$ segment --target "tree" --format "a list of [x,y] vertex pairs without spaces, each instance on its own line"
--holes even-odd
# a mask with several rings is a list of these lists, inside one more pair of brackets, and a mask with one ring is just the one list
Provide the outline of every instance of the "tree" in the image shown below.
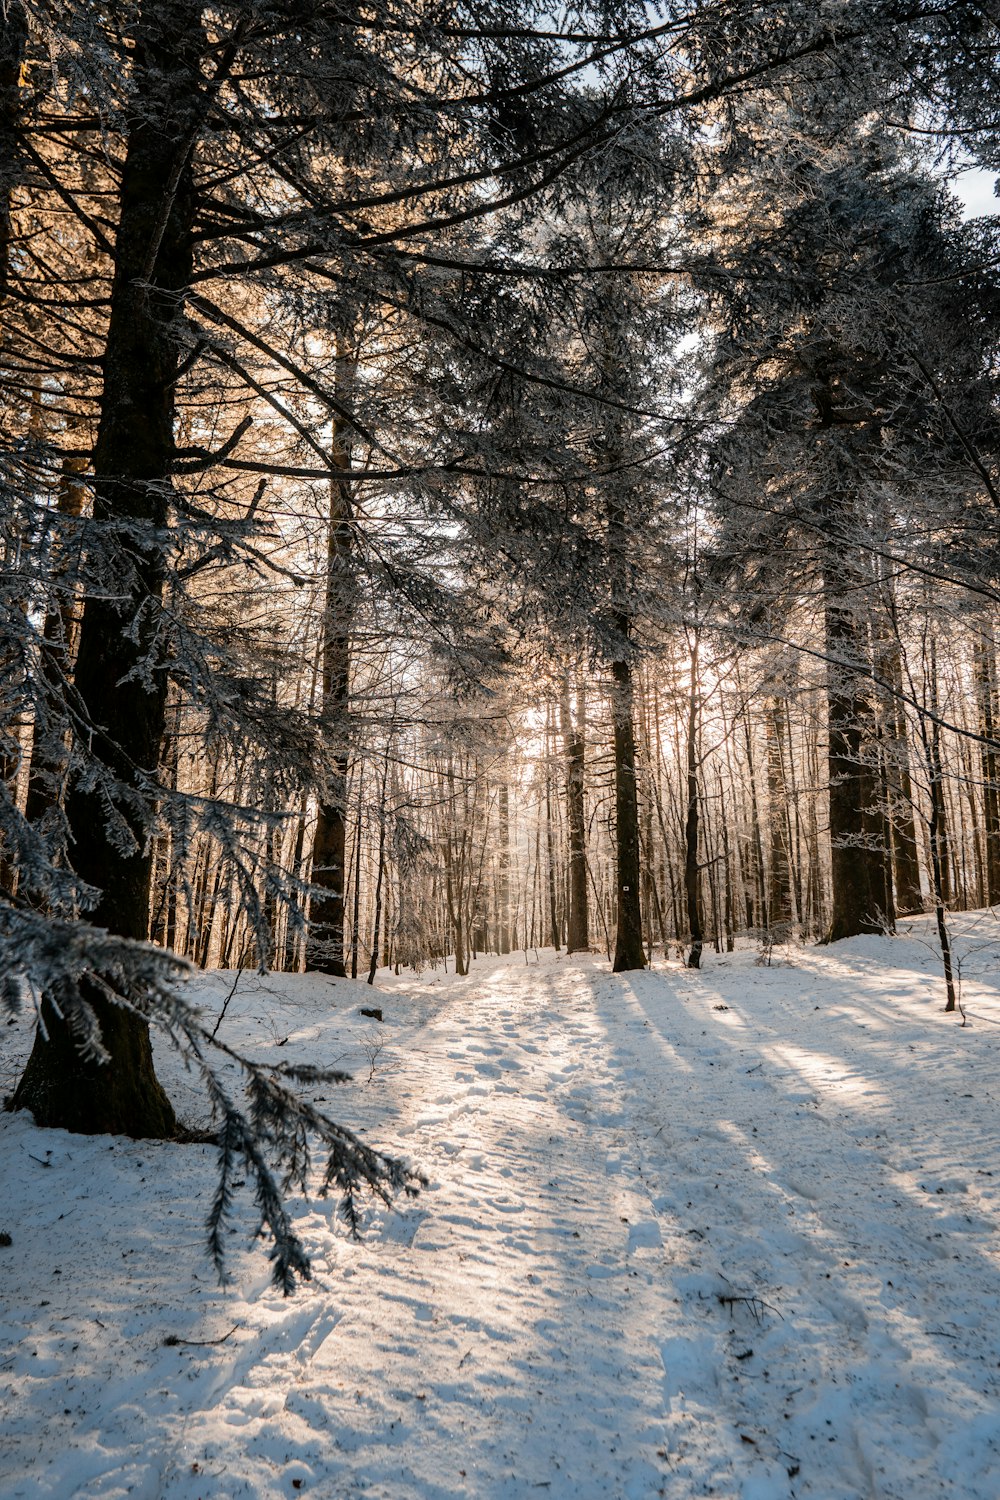
[[[321,629],[321,717],[324,733],[325,778],[318,802],[312,852],[312,884],[317,888],[311,901],[307,966],[338,976],[344,976],[344,907],[346,884],[346,801],[349,764],[348,719],[350,699],[350,650],[356,588],[352,555],[354,543],[350,485],[331,476],[325,595]],[[351,430],[345,419],[334,416],[331,422],[331,452],[336,466],[347,471],[351,466]],[[338,374],[335,388],[346,409],[349,403],[349,386],[357,355],[340,341],[334,355]]]
[[[84,602],[74,680],[79,715],[98,751],[99,780],[76,782],[67,799],[66,814],[76,873],[84,888],[101,892],[92,913],[96,924],[121,937],[141,941],[147,936],[152,868],[146,787],[155,779],[164,724],[167,678],[156,648],[166,562],[162,540],[175,453],[175,390],[179,366],[178,297],[190,281],[193,210],[191,147],[205,109],[200,68],[206,45],[199,4],[175,0],[142,14],[135,32],[134,81],[143,107],[130,123],[122,176],[100,421],[94,455],[94,515],[115,592],[91,592]],[[15,1107],[30,1107],[38,1123],[94,1132],[115,1131],[136,1136],[169,1136],[175,1128],[173,1111],[154,1074],[146,1021],[108,999],[99,979],[85,981],[80,1001],[91,1011],[113,1066],[79,1058],[71,1024],[47,996],[33,1052],[15,1095]]]
[[[822,617],[821,654],[826,663],[829,809],[832,856],[831,938],[884,930],[894,912],[887,797],[880,771],[881,724],[876,680],[879,629],[872,601],[880,558],[905,566],[908,548],[896,531],[911,502],[907,480],[950,501],[968,490],[969,476],[948,436],[918,349],[927,351],[955,381],[959,324],[939,289],[943,264],[965,257],[942,192],[863,109],[863,94],[830,94],[826,66],[819,66],[796,93],[780,99],[784,131],[767,137],[749,123],[755,153],[743,173],[726,175],[720,207],[719,259],[705,270],[724,323],[714,380],[725,370],[726,390],[739,415],[719,445],[716,482],[727,553],[741,556],[757,600],[746,623],[783,642],[792,598],[812,593]],[[966,380],[980,357],[966,350]]]
[[571,704],[569,671],[565,671],[561,677],[559,707],[565,769],[566,818],[568,838],[568,888],[567,953],[587,951],[590,945],[585,805],[586,755],[586,690],[581,676],[577,684],[575,718]]
[[[112,163],[114,245],[78,188],[41,159],[37,170],[112,266],[105,326],[97,326],[102,376],[82,612],[72,685],[63,674],[72,744],[63,841],[53,860],[67,867],[69,901],[88,906],[96,925],[130,944],[148,936],[157,818],[174,816],[179,796],[158,779],[170,677],[212,731],[239,736],[277,726],[277,714],[267,712],[268,678],[226,682],[203,609],[176,623],[194,597],[177,583],[238,559],[253,569],[256,497],[234,524],[226,473],[273,472],[274,465],[241,457],[240,442],[254,419],[246,401],[268,404],[315,456],[318,444],[311,430],[248,361],[280,370],[336,419],[333,446],[324,456],[341,512],[329,529],[335,552],[345,550],[350,431],[366,431],[339,383],[315,379],[307,359],[286,357],[251,321],[303,293],[299,267],[317,262],[339,283],[344,253],[367,260],[382,304],[410,298],[411,268],[392,248],[414,232],[400,217],[385,232],[350,228],[370,194],[432,217],[454,171],[456,188],[474,188],[499,155],[530,179],[537,141],[520,152],[478,125],[473,104],[455,124],[472,39],[479,43],[487,81],[495,68],[498,42],[488,34],[442,34],[439,54],[426,58],[427,77],[457,94],[430,114],[410,102],[408,82],[396,70],[411,41],[408,27],[388,52],[366,46],[367,29],[336,7],[320,5],[306,18],[246,1],[208,15],[196,0],[169,3],[88,17],[95,55],[112,59],[106,74],[87,81],[113,89],[105,118],[122,143],[121,161]],[[43,987],[42,1026],[15,1099],[47,1123],[157,1135],[174,1130],[173,1115],[152,1071],[145,1012],[97,972],[82,979],[77,1004]],[[322,715],[328,720],[348,692],[344,600],[327,597]],[[199,442],[206,363],[235,379],[215,411],[224,417],[236,392],[244,404],[221,447]],[[25,45],[20,8],[4,15],[3,130],[20,131],[15,77]],[[344,751],[338,749],[323,784],[334,787],[325,821],[342,884]],[[76,118],[68,103],[64,129],[82,160],[105,119]],[[541,151],[557,161],[580,147],[593,125],[584,117]],[[201,816],[236,862],[243,858],[233,831],[204,803]],[[240,872],[243,896],[265,928],[272,920],[253,879]],[[305,131],[275,138],[282,113],[301,110]],[[393,135],[404,148],[396,181],[383,186]],[[492,207],[471,191],[457,219],[482,217]],[[346,74],[326,93],[331,55],[348,58]],[[82,1030],[103,1041],[84,1059],[73,1043]],[[353,185],[345,200],[339,170],[345,157],[352,157]],[[195,441],[182,448],[177,435],[181,420],[195,424]],[[279,737],[287,753],[302,755],[306,737]],[[9,186],[4,177],[4,251],[9,244]],[[383,100],[376,117],[361,98]],[[332,925],[342,924],[342,895]]]

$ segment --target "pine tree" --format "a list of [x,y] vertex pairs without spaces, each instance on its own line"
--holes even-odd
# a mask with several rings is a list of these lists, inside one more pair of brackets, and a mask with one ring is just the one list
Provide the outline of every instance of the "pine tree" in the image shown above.
[[[774,98],[765,134],[762,116],[751,115],[733,139],[718,210],[717,259],[704,270],[723,323],[712,380],[724,382],[726,404],[739,415],[719,444],[715,481],[724,547],[752,581],[756,603],[744,616],[773,638],[788,641],[792,599],[811,590],[822,620],[819,641],[806,644],[826,661],[830,829],[833,864],[831,938],[891,926],[894,907],[885,790],[879,773],[880,731],[876,674],[879,628],[873,612],[878,559],[886,553],[887,515],[895,561],[910,550],[895,530],[911,503],[906,474],[949,504],[967,492],[971,475],[942,429],[946,419],[919,351],[926,350],[956,387],[959,323],[937,287],[944,264],[965,258],[941,191],[898,147],[852,94],[834,95],[826,68],[819,68],[798,90]],[[975,389],[977,354],[966,348],[966,371]]]

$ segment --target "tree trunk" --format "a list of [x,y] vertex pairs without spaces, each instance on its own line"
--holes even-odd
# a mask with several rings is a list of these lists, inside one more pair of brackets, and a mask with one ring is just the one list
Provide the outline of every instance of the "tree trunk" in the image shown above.
[[950,939],[946,913],[949,896],[947,880],[947,860],[943,786],[943,769],[940,745],[940,726],[937,720],[937,669],[936,652],[932,642],[927,669],[933,721],[921,718],[920,729],[930,793],[930,811],[928,827],[932,889],[946,991],[946,1012],[955,1012],[957,1003]]
[[587,871],[585,805],[585,691],[581,682],[578,687],[575,725],[570,705],[569,673],[562,678],[560,701],[560,720],[566,771],[566,808],[569,864],[567,934],[567,953],[589,950],[589,917]]
[[[7,297],[12,243],[12,198],[17,181],[20,150],[21,110],[20,76],[28,38],[26,14],[20,0],[11,0],[7,6],[0,4],[0,315]],[[8,703],[0,702],[4,721],[0,728],[0,794],[16,803],[20,752],[20,730],[17,714],[20,694],[14,685],[22,678],[22,665],[19,653],[5,651],[0,658],[0,683],[6,678],[4,697],[11,693]],[[14,853],[0,836],[0,887],[11,892],[15,884]],[[13,577],[17,561],[8,555],[2,561]],[[0,349],[4,340],[0,322]]]
[[552,810],[552,713],[549,705],[546,720],[545,763],[546,852],[547,856],[547,887],[549,911],[550,944],[557,953],[560,947],[560,940],[553,845]]
[[20,154],[21,101],[20,96],[21,67],[25,56],[28,37],[27,19],[21,0],[8,0],[7,5],[0,5],[0,304],[7,296],[12,239],[12,199],[17,180],[17,165]]
[[[312,854],[312,894],[307,948],[307,969],[341,977],[345,977],[344,940],[346,874],[348,754],[348,719],[350,707],[350,648],[355,602],[355,584],[352,565],[353,533],[349,484],[330,479],[330,505],[325,603],[322,624],[322,725],[327,759],[322,782]],[[349,469],[351,461],[349,430],[344,420],[334,420],[330,455],[335,468]],[[338,350],[338,386],[343,390],[349,382],[354,358]]]
[[1000,759],[997,748],[997,677],[995,647],[991,632],[987,632],[975,651],[975,671],[979,709],[979,728],[986,741],[981,747],[981,771],[983,790],[983,814],[986,874],[986,900],[990,906],[1000,903]]
[[757,926],[765,932],[769,931],[769,920],[760,814],[757,793],[756,772],[752,730],[748,701],[743,710],[744,741],[747,769],[747,786],[749,791],[751,832],[749,847],[750,858],[748,862],[752,867],[752,882],[748,871],[745,876],[744,887],[748,929],[753,930]]
[[915,801],[911,775],[906,714],[898,693],[902,690],[902,674],[898,644],[894,643],[887,660],[890,680],[897,693],[893,696],[887,716],[889,741],[887,748],[889,770],[895,888],[897,909],[905,913],[920,912],[923,907],[915,812]]
[[889,569],[875,564],[883,603],[873,614],[872,622],[875,677],[880,686],[876,694],[879,716],[881,767],[884,781],[883,798],[886,820],[886,838],[891,854],[891,871],[896,910],[906,913],[919,912],[923,907],[917,837],[915,804],[911,778],[907,720],[902,698],[903,671],[894,579]]
[[[50,564],[50,592],[42,631],[43,651],[40,666],[44,701],[36,715],[29,766],[25,810],[25,821],[35,824],[62,799],[68,766],[67,727],[59,706],[64,700],[64,682],[70,677],[74,626],[74,609],[72,597],[66,594],[64,581],[68,566],[64,535],[57,535]],[[60,516],[77,519],[82,515],[86,496],[86,488],[80,477],[86,467],[85,459],[64,459],[57,498],[57,511]]]
[[[614,743],[615,787],[615,837],[617,896],[617,919],[613,971],[620,972],[644,968],[646,964],[641,919],[639,850],[639,827],[634,720],[634,693],[631,661],[623,654],[611,664],[613,684],[611,697]],[[628,621],[620,615],[615,622],[616,631],[627,645]]]
[[700,895],[700,869],[698,859],[700,805],[699,798],[697,744],[698,722],[698,646],[696,642],[692,650],[686,741],[686,793],[684,881],[688,927],[691,946],[686,961],[686,968],[699,969],[703,948],[703,934]]
[[769,856],[767,908],[769,935],[773,941],[787,941],[793,920],[792,883],[792,870],[789,852],[788,798],[785,774],[784,705],[780,698],[774,697],[769,700],[765,709],[766,741],[766,766],[768,805]]
[[[445,802],[447,821],[443,842],[447,912],[455,937],[455,974],[463,976],[468,972],[465,927],[466,850],[468,828],[463,829],[456,860],[455,841],[455,825],[457,816],[454,765],[453,757],[449,752],[447,768],[447,796]],[[447,944],[445,940],[444,949],[446,966]]]
[[364,794],[364,761],[359,762],[358,780],[358,801],[355,830],[353,899],[351,950],[351,979],[357,979],[360,918],[360,903]]
[[830,659],[827,684],[829,793],[832,876],[832,914],[828,940],[833,941],[863,933],[880,933],[893,923],[893,910],[887,902],[888,868],[880,805],[880,788],[871,757],[876,733],[870,669],[862,634],[849,603],[843,603],[844,581],[839,571],[830,569],[825,579],[825,616],[827,652]]
[[[137,21],[134,53],[135,109],[122,173],[120,209],[99,429],[94,456],[94,519],[117,566],[113,587],[90,593],[84,601],[75,679],[76,693],[91,726],[90,751],[110,775],[105,792],[77,781],[65,805],[76,874],[101,894],[90,919],[119,936],[141,940],[147,937],[153,855],[149,817],[164,725],[167,676],[157,635],[166,561],[162,545],[174,451],[174,403],[180,344],[178,318],[182,293],[191,276],[193,194],[190,155],[200,108],[201,0],[160,0],[146,5]],[[146,1022],[111,1003],[85,981],[84,996],[95,1012],[111,1062],[99,1067],[82,1059],[67,1025],[49,1007],[43,1012],[48,1037],[40,1029],[13,1104],[33,1110],[37,1123],[90,1133],[119,1132],[138,1137],[166,1138],[176,1130],[173,1110],[154,1073]]]
[[505,779],[498,789],[498,832],[499,854],[498,889],[498,949],[501,955],[510,952],[512,943],[510,897],[510,843],[509,790]]
[[373,986],[379,962],[385,861],[386,815],[386,800],[390,751],[388,743],[386,747],[379,807],[379,833],[376,881],[374,899],[373,932],[370,954],[370,964],[367,979],[368,985]]

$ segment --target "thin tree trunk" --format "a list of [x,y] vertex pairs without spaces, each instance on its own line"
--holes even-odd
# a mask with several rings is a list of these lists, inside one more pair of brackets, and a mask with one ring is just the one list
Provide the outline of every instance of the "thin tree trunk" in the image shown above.
[[498,790],[498,826],[499,860],[497,904],[498,946],[500,954],[508,954],[511,949],[510,870],[510,842],[509,789],[505,778]]
[[[346,875],[347,792],[349,768],[350,659],[356,588],[353,573],[353,527],[349,484],[331,478],[325,597],[322,625],[322,692],[321,719],[326,749],[327,763],[318,805],[312,852],[312,894],[306,956],[308,969],[339,977],[345,976],[344,939]],[[336,469],[349,470],[351,462],[350,428],[342,418],[332,422],[331,461]],[[337,346],[337,384],[340,394],[347,394],[355,358]]]
[[791,868],[788,845],[788,808],[784,769],[783,723],[783,704],[780,698],[771,698],[765,708],[769,849],[768,896],[767,904],[769,932],[772,939],[779,942],[787,939],[793,918]]
[[871,693],[871,673],[860,629],[850,603],[843,600],[843,577],[833,568],[825,578],[826,645],[829,658],[827,692],[829,747],[828,751],[832,882],[832,911],[829,942],[863,933],[879,933],[892,924],[894,913],[887,905],[887,852],[883,841],[879,789],[871,760],[875,731]]
[[724,803],[723,782],[721,773],[717,773],[718,797],[719,802],[724,872],[724,927],[726,952],[733,952],[735,947],[734,926],[734,888],[732,864],[732,852],[726,810]]
[[755,759],[749,705],[745,703],[743,714],[744,741],[747,766],[747,784],[750,796],[751,830],[751,847],[753,870],[753,883],[756,899],[750,894],[751,881],[747,878],[745,895],[747,910],[747,927],[752,930],[755,926],[755,906],[761,930],[769,931],[769,916],[764,871],[763,844],[756,783]]
[[[641,917],[639,850],[639,825],[634,722],[634,697],[632,663],[622,654],[612,664],[612,707],[615,777],[615,834],[617,901],[617,920],[613,972],[622,972],[646,967]],[[615,623],[616,631],[627,647],[629,629],[627,617],[619,615]]]
[[358,972],[358,961],[360,914],[361,864],[362,856],[364,763],[360,761],[358,777],[358,802],[355,835],[352,926],[351,947],[351,977],[356,980]]
[[390,749],[387,743],[385,755],[379,807],[379,832],[377,866],[374,900],[373,934],[370,955],[370,965],[366,983],[373,985],[379,961],[380,927],[382,915],[382,898],[385,864],[386,806],[386,797],[389,766]]
[[568,848],[568,883],[567,954],[589,949],[589,919],[585,808],[585,716],[586,698],[582,681],[578,686],[575,725],[571,709],[569,677],[565,672],[562,680],[560,698],[560,723],[565,763],[565,789]]
[[557,953],[560,947],[560,939],[557,904],[555,864],[553,845],[552,818],[552,788],[551,779],[552,757],[552,723],[551,706],[547,709],[545,755],[545,784],[547,883],[549,909],[550,943]]
[[981,748],[980,765],[983,787],[983,817],[986,875],[986,900],[990,906],[1000,903],[1000,758],[997,746],[997,674],[995,648],[992,631],[988,630],[975,647],[975,672],[979,710],[979,728],[986,741]]
[[21,69],[25,57],[28,38],[27,18],[21,0],[7,0],[7,4],[0,4],[0,305],[7,297],[13,232],[12,219],[13,191],[16,185],[21,143]]
[[[34,824],[62,800],[68,764],[65,721],[54,707],[63,700],[65,680],[71,675],[74,625],[74,606],[72,596],[66,592],[65,583],[69,560],[61,537],[53,554],[50,570],[51,589],[43,626],[43,652],[41,667],[45,689],[45,719],[36,718],[29,767],[25,819]],[[66,519],[80,519],[84,508],[87,488],[80,478],[86,467],[86,459],[68,458],[63,461],[57,500],[57,512]]]
[[692,646],[686,740],[686,795],[684,880],[688,928],[691,946],[686,961],[686,967],[699,969],[703,947],[703,934],[700,897],[700,869],[698,860],[700,811],[698,773],[698,640]]
[[946,913],[949,897],[947,878],[943,785],[943,768],[940,745],[940,726],[938,720],[936,651],[932,640],[930,645],[928,667],[932,722],[922,719],[921,728],[930,793],[930,813],[928,824],[934,903],[946,993],[946,1012],[955,1012],[957,1003],[950,939]]

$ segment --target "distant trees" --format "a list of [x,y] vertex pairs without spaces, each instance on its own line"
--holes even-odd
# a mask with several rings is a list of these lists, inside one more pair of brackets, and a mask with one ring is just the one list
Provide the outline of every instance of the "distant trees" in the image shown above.
[[[832,889],[830,938],[880,931],[895,919],[892,850],[912,843],[912,812],[900,790],[908,772],[891,747],[899,747],[898,696],[878,603],[879,580],[930,560],[914,554],[908,538],[918,528],[964,514],[974,476],[946,416],[952,399],[975,402],[983,376],[982,349],[970,344],[948,284],[972,259],[940,191],[851,96],[834,94],[824,64],[791,97],[773,97],[766,133],[753,119],[743,126],[754,148],[723,178],[717,213],[716,250],[703,275],[721,322],[712,381],[728,424],[717,445],[714,487],[722,530],[719,544],[753,590],[744,615],[747,631],[784,642],[796,637],[789,618],[806,609],[817,614],[822,634],[806,645],[825,661]],[[903,905],[914,902],[914,874],[900,857],[896,869]],[[982,439],[985,406],[972,430]]]

